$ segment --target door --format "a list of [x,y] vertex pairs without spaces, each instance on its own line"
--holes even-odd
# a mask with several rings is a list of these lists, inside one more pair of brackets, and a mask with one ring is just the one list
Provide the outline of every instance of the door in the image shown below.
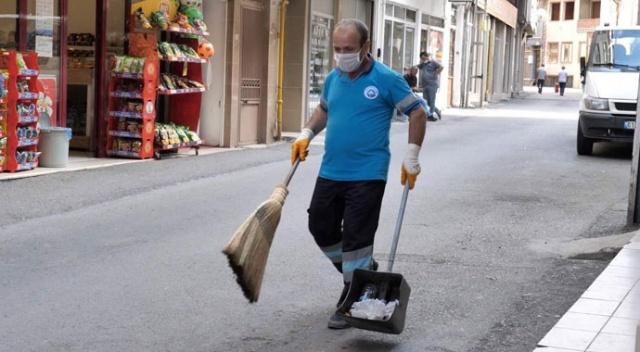
[[264,18],[264,12],[260,1],[244,1],[242,8],[242,34],[240,62],[240,95],[238,139],[238,144],[242,145],[258,143],[258,127],[260,123],[262,92],[262,87],[264,74],[263,63],[266,62],[265,51],[263,47],[267,41],[263,39],[261,34],[265,32],[263,28]]

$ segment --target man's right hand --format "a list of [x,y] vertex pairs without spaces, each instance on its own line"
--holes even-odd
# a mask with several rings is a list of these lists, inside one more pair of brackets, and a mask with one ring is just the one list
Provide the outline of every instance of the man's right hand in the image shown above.
[[307,128],[304,128],[301,133],[293,143],[292,145],[291,158],[291,162],[293,165],[298,158],[301,162],[305,160],[308,153],[308,147],[310,143],[314,136],[314,132]]

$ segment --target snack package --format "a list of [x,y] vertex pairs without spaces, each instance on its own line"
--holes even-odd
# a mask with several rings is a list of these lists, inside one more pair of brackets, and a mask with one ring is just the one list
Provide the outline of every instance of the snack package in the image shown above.
[[142,142],[140,141],[133,141],[131,145],[131,151],[137,153],[138,153],[141,151],[142,147]]
[[169,28],[169,24],[166,18],[165,13],[164,11],[156,11],[151,14],[151,22],[155,27],[163,30],[167,30]]
[[185,29],[192,30],[194,29],[192,25],[190,23],[188,16],[184,14],[180,13],[178,13],[176,20],[176,21],[180,27]]
[[147,29],[151,29],[153,27],[152,26],[149,21],[146,17],[142,8],[140,7],[137,11],[136,9],[135,16],[138,29],[139,28]]
[[16,56],[16,65],[18,66],[19,70],[24,70],[28,69],[28,68],[24,59],[21,53],[17,53]]

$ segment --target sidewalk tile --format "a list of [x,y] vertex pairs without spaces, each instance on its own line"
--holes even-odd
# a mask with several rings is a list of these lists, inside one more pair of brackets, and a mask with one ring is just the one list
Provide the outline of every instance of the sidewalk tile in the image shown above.
[[613,315],[614,317],[631,319],[640,320],[640,303],[632,303],[623,301],[617,309]]
[[557,328],[553,327],[539,343],[540,346],[544,346],[577,350],[580,351],[585,351],[589,344],[593,341],[597,334],[596,332],[592,332],[575,330]]
[[640,250],[640,239],[639,239],[635,241],[632,240],[631,242],[624,246],[625,249],[629,249]]
[[635,338],[632,336],[614,334],[600,333],[589,347],[586,352],[634,352],[635,348]]
[[584,298],[580,298],[569,310],[571,312],[578,313],[593,314],[598,315],[611,316],[619,305],[619,302],[613,301],[600,300]]
[[567,349],[550,347],[538,347],[532,352],[573,352],[577,351],[584,352],[584,350]]
[[630,288],[618,287],[612,286],[608,287],[601,285],[597,285],[593,288],[590,288],[583,293],[582,297],[584,298],[604,300],[620,302],[627,296],[630,291]]
[[637,268],[640,268],[640,251],[636,250],[628,250],[622,249],[610,263],[610,265],[617,266]]
[[601,332],[603,333],[616,334],[622,335],[635,336],[636,332],[636,326],[639,322],[637,320],[625,318],[611,317],[609,321],[605,325]]
[[609,265],[601,274],[600,276],[615,277],[622,277],[638,279],[640,278],[640,270],[637,270],[637,268],[633,268],[621,266],[615,266]]
[[577,330],[595,332],[599,332],[607,322],[608,318],[607,316],[577,313],[568,312],[556,323],[555,327],[559,328]]

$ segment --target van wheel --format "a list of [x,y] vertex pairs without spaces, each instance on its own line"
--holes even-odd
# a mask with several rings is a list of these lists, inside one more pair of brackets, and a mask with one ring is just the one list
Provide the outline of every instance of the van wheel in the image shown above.
[[587,156],[592,154],[594,141],[585,137],[583,134],[582,129],[580,123],[578,123],[577,136],[577,151],[578,155],[585,155]]

